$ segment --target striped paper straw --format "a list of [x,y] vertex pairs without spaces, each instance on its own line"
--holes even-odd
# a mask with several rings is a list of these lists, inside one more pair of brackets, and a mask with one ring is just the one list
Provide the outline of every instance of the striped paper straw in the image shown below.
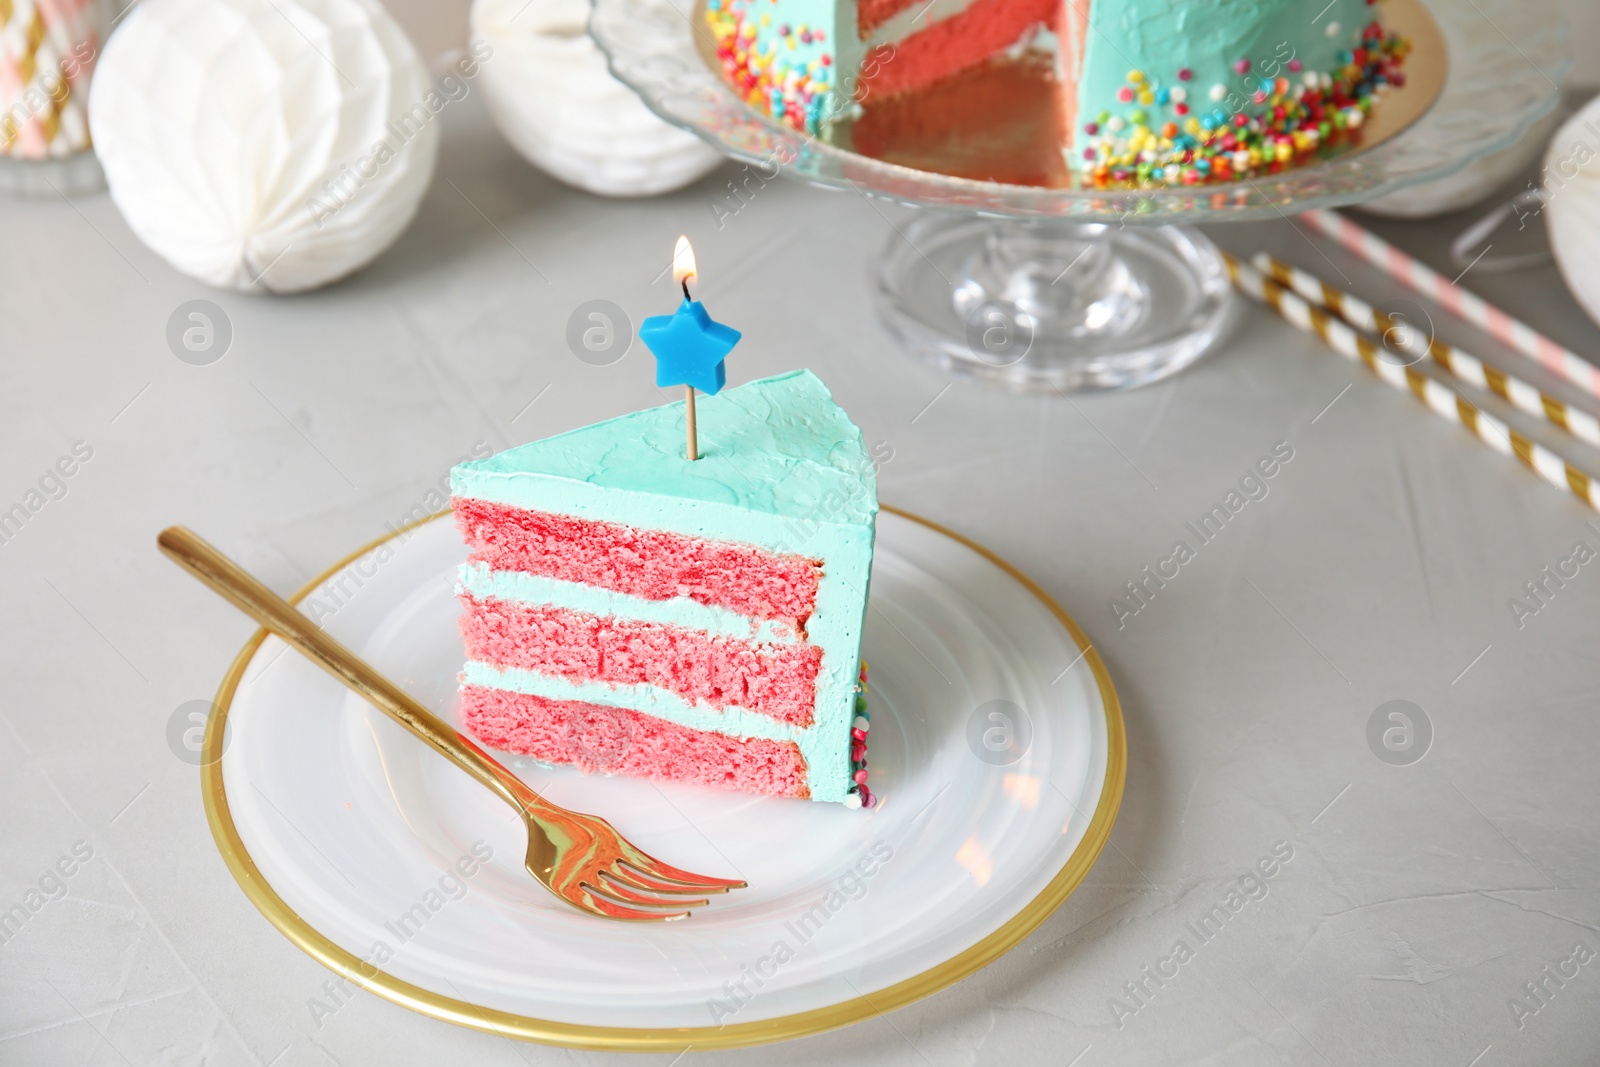
[[1454,376],[1474,386],[1490,390],[1523,412],[1557,427],[1590,444],[1600,446],[1600,421],[1585,411],[1570,406],[1470,354],[1435,338],[1426,338],[1412,325],[1395,319],[1354,296],[1330,286],[1313,275],[1260,252],[1251,259],[1255,266],[1277,282],[1317,305],[1330,310],[1356,329],[1370,331],[1414,357],[1430,358]]
[[1414,290],[1436,301],[1459,318],[1484,330],[1492,337],[1537,362],[1557,376],[1596,397],[1600,397],[1600,370],[1573,352],[1471,293],[1337,212],[1313,209],[1298,216],[1323,234]]
[[94,0],[0,0],[0,156],[37,160],[66,156],[89,147],[90,137],[85,108],[89,70],[99,46]]
[[1496,451],[1515,457],[1552,485],[1567,491],[1591,507],[1600,510],[1600,492],[1594,477],[1572,466],[1554,452],[1520,434],[1498,418],[1477,408],[1446,386],[1417,372],[1414,368],[1383,359],[1376,344],[1344,322],[1317,307],[1226,252],[1222,253],[1234,285],[1244,294],[1269,306],[1295,327],[1319,337],[1338,354],[1364,364],[1390,386],[1410,393],[1438,415],[1462,426]]

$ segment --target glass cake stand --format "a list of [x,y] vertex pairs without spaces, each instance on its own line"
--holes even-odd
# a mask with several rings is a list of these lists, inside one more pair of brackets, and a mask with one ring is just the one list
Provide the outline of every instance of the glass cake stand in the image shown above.
[[698,0],[595,0],[590,29],[618,78],[636,90],[654,112],[771,177],[780,172],[804,181],[926,208],[893,234],[876,270],[878,309],[887,327],[918,357],[955,373],[1017,389],[1075,391],[1132,387],[1174,374],[1210,349],[1223,332],[1232,295],[1217,247],[1188,224],[1265,218],[1366,200],[1415,183],[1436,179],[1511,143],[1559,101],[1559,85],[1568,65],[1564,23],[1547,0],[1389,0],[1384,20],[1421,44],[1407,60],[1407,87],[1387,90],[1356,150],[1276,173],[1215,185],[1142,188],[1048,187],[973,180],[860,155],[785,126],[747,106],[722,79]]

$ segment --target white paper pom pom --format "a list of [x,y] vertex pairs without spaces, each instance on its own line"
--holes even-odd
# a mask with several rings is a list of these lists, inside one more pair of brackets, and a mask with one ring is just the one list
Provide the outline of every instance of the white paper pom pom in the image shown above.
[[608,196],[649,196],[674,190],[697,180],[719,164],[723,157],[699,138],[660,119],[633,92],[610,74],[605,58],[586,31],[590,5],[584,0],[475,0],[471,9],[472,38],[490,45],[494,54],[483,62],[483,82],[491,116],[515,149],[530,161],[568,184]]
[[399,27],[374,0],[145,0],[131,10],[104,50],[91,87],[91,130],[113,199],[136,235],[179,270],[217,287],[292,293],[325,284],[365,265],[391,244],[408,225],[429,183],[437,152],[442,97],[434,93],[417,54]]
[[1600,245],[1600,136],[1600,99],[1594,100],[1567,121],[1555,135],[1546,152],[1543,170],[1546,224],[1554,258],[1570,290],[1592,319],[1600,324],[1600,259],[1594,252]]

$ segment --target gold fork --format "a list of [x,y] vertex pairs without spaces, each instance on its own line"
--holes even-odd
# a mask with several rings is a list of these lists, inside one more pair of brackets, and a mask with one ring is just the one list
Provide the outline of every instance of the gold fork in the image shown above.
[[528,832],[527,870],[559,898],[580,909],[610,919],[640,921],[674,920],[688,917],[690,908],[709,903],[708,898],[682,899],[685,895],[719,893],[745,886],[746,882],[696,875],[665,864],[630,845],[605,819],[564,809],[548,801],[468,738],[457,732],[206,541],[183,526],[163,530],[157,540],[162,551],[225,598],[498,795],[519,813]]

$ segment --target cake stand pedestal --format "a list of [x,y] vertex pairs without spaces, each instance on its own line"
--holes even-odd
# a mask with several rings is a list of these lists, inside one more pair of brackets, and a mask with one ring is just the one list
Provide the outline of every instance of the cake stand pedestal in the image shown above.
[[1357,202],[1446,175],[1479,156],[1504,148],[1557,103],[1567,60],[1562,17],[1549,0],[1388,0],[1384,20],[1418,44],[1407,64],[1408,88],[1384,96],[1358,150],[1281,172],[1215,185],[1130,189],[1017,185],[959,177],[860,155],[785,126],[745,105],[708,60],[702,9],[694,0],[595,0],[590,29],[618,78],[633,87],[654,112],[762,171],[930,209],[893,234],[876,270],[878,312],[887,327],[913,355],[951,372],[1018,390],[1071,391],[1124,388],[1157,381],[1185,367],[1213,348],[1225,328],[1232,295],[1216,246],[1187,224],[1288,216],[1292,212]]
[[1119,227],[1115,224],[1044,219],[997,219],[927,211],[889,241],[877,268],[879,316],[909,352],[954,374],[1003,383],[1018,389],[1052,388],[1067,391],[1123,388],[1157,380],[1188,365],[1209,349],[1224,329],[1231,298],[1228,276],[1213,243],[1190,227]]

